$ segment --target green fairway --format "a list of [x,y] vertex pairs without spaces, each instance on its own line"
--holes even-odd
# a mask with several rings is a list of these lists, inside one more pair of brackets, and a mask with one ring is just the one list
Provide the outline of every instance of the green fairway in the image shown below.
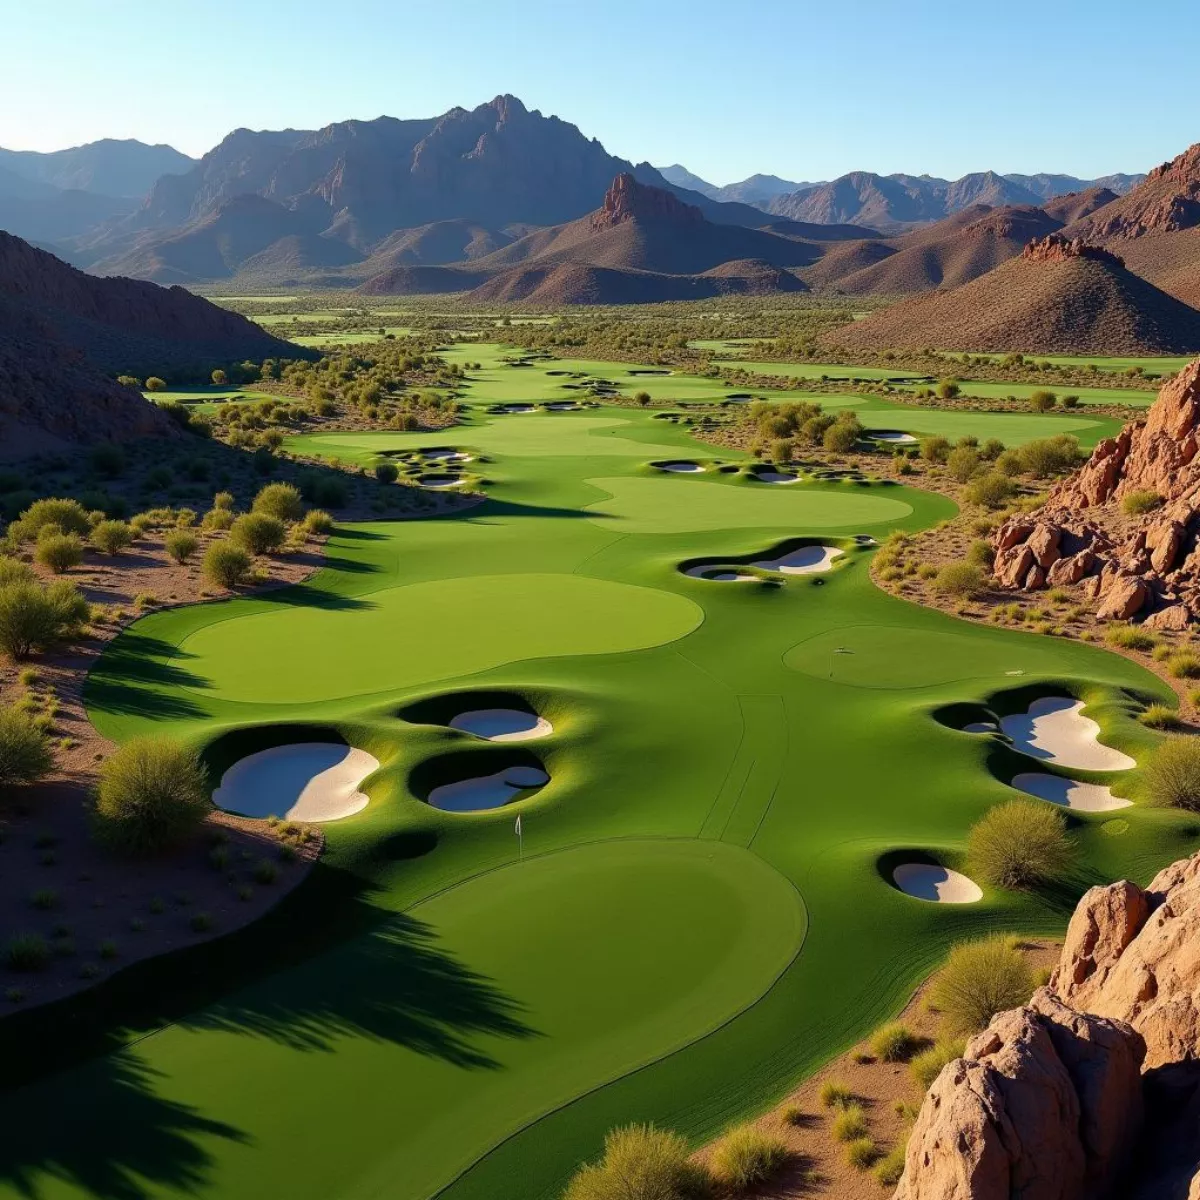
[[867,381],[916,379],[924,377],[912,372],[820,362],[791,363],[762,361],[744,361],[739,358],[734,365],[751,373],[769,376],[787,376],[804,379],[851,379]]
[[[956,940],[990,932],[1059,933],[1085,887],[1125,875],[1143,880],[1196,845],[1194,817],[1139,805],[1121,811],[1128,830],[1110,837],[1103,814],[1071,814],[1080,867],[1051,892],[985,891],[980,903],[947,907],[909,898],[889,882],[895,855],[926,855],[962,870],[970,825],[1014,793],[1005,783],[1025,763],[999,737],[960,732],[975,715],[1021,709],[1037,691],[1080,696],[1110,743],[1142,761],[1159,737],[1135,719],[1144,703],[1172,701],[1171,691],[1134,662],[1080,642],[967,623],[882,593],[868,576],[876,539],[949,519],[955,506],[941,496],[873,479],[766,484],[748,474],[750,455],[705,443],[637,406],[499,415],[491,405],[570,398],[571,372],[691,398],[725,395],[712,381],[584,360],[509,366],[510,348],[472,343],[445,353],[468,366],[462,425],[428,433],[329,433],[289,437],[287,450],[363,466],[430,447],[463,447],[487,499],[454,515],[338,525],[315,576],[289,589],[148,614],[107,645],[88,678],[84,699],[98,730],[118,743],[148,732],[183,738],[204,754],[215,782],[232,762],[255,750],[334,733],[378,759],[363,811],[325,825],[326,847],[311,877],[254,926],[190,948],[189,910],[174,898],[160,919],[179,929],[181,952],[132,967],[79,997],[0,1020],[2,1200],[432,1200],[556,1200],[576,1164],[597,1154],[611,1126],[647,1120],[701,1141],[761,1109],[896,1012]],[[1090,445],[1118,423],[1089,417],[947,411],[845,395],[867,426],[1019,442],[1065,430]],[[801,538],[823,539],[843,552],[827,572],[724,583],[685,574],[695,560],[751,562]],[[550,777],[501,808],[455,813],[426,802],[434,789],[520,765]],[[520,705],[553,726],[539,740],[493,744],[449,726],[459,712]],[[700,463],[704,471],[676,475],[653,466],[666,459]]]

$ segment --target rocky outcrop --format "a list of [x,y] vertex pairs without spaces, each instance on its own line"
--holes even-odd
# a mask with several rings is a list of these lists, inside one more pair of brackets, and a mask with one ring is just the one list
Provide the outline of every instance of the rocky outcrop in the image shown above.
[[[1055,486],[1041,511],[1012,518],[994,536],[994,575],[999,587],[1016,590],[1084,583],[1085,597],[1097,602],[1097,614],[1103,619],[1125,620],[1143,613],[1159,628],[1181,629],[1200,614],[1200,366],[1198,359],[1164,386],[1142,425],[1128,425],[1118,436],[1101,442],[1081,469]],[[1139,492],[1154,506],[1148,514],[1131,520],[1122,512],[1122,501]]]
[[705,219],[699,208],[685,203],[671,192],[639,183],[630,173],[618,174],[605,194],[601,208],[590,216],[590,226],[595,231],[602,231],[632,220],[665,220],[684,226],[701,225]]
[[1118,200],[1105,206],[1072,227],[1072,231],[1095,240],[1140,238],[1149,234],[1170,234],[1200,225],[1200,144],[1196,144],[1174,159],[1152,170],[1143,183]]
[[1024,259],[1035,262],[1063,262],[1075,258],[1088,258],[1110,262],[1123,268],[1125,262],[1118,256],[1098,246],[1093,245],[1080,238],[1068,238],[1058,233],[1052,233],[1043,237],[1032,240],[1027,244],[1022,253]]
[[938,1076],[924,1101],[910,1139],[896,1200],[1186,1200],[1200,1198],[1200,859],[1200,855],[1167,866],[1144,889],[1129,880],[1091,889],[1081,900],[1070,922],[1060,959],[1047,988],[1039,989],[1026,1007],[998,1014]]
[[964,1056],[945,1067],[926,1096],[908,1144],[904,1173],[895,1200],[950,1200],[959,1196],[988,1200],[1097,1200],[1116,1195],[1117,1182],[1124,1174],[1142,1121],[1142,1100],[1138,1077],[1144,1049],[1140,1036],[1120,1021],[1082,1014],[1065,1006],[1047,989],[1039,989],[1027,1006],[997,1015],[986,1030],[969,1041]]

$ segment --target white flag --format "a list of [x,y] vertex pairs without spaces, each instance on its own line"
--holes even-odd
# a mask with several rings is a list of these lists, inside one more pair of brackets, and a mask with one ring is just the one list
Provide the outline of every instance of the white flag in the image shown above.
[[519,814],[516,818],[514,830],[519,839],[522,835],[522,830],[521,817]]

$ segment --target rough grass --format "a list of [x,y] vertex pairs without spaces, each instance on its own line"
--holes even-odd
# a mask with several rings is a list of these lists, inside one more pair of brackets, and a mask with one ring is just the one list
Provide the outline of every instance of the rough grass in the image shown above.
[[789,1157],[786,1144],[779,1138],[765,1132],[748,1123],[733,1130],[720,1143],[713,1154],[712,1167],[719,1181],[728,1188],[741,1189],[765,1182],[775,1175]]
[[961,1056],[965,1048],[965,1039],[941,1039],[932,1046],[918,1054],[910,1061],[909,1073],[922,1092],[927,1091],[944,1066],[954,1059]]
[[1169,739],[1158,748],[1145,770],[1143,777],[1147,801],[1154,806],[1179,808],[1195,812],[1200,811],[1200,741],[1178,736]]
[[930,991],[930,1001],[942,1014],[945,1027],[954,1034],[962,1035],[974,1033],[985,1027],[995,1013],[1023,1005],[1033,992],[1033,976],[1023,956],[1003,934],[961,944],[952,951],[945,966],[937,975]]
[[711,1175],[706,1169],[690,1161],[688,1143],[678,1134],[657,1129],[652,1125],[631,1125],[610,1131],[605,1139],[604,1153],[599,1162],[583,1166],[571,1180],[564,1194],[563,1200],[683,1200],[705,1196],[711,1189]]
[[1158,640],[1152,633],[1130,625],[1122,624],[1115,624],[1107,627],[1104,636],[1106,642],[1111,646],[1143,652],[1149,652],[1158,644]]
[[882,1062],[891,1063],[906,1061],[915,1053],[920,1044],[921,1039],[903,1024],[898,1022],[893,1022],[882,1027],[873,1034],[870,1040],[871,1053]]
[[868,1131],[868,1125],[864,1108],[859,1103],[851,1103],[842,1108],[832,1122],[832,1134],[837,1141],[844,1142],[850,1142],[865,1135]]
[[819,1096],[822,1106],[826,1108],[845,1108],[853,1102],[854,1096],[851,1090],[844,1084],[839,1081],[830,1080],[825,1082],[820,1089]]
[[971,829],[968,841],[968,855],[972,868],[978,877],[995,886],[1011,889],[1031,888],[1059,878],[1071,867],[1075,857],[1074,844],[1067,833],[1064,818],[1049,805],[1031,800],[1013,800],[993,808]]

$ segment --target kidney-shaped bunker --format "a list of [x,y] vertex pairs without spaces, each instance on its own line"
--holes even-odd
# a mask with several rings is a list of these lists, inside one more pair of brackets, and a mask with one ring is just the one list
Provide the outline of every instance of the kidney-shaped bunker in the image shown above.
[[213,803],[226,811],[257,818],[277,816],[293,820],[321,822],[343,818],[363,810],[370,800],[360,789],[361,782],[380,767],[378,760],[365,751],[337,743],[309,742],[275,746],[246,756],[227,769],[213,795]]
[[500,807],[522,797],[523,793],[540,788],[549,782],[550,776],[541,768],[528,765],[510,765],[492,774],[467,778],[437,786],[428,794],[427,801],[432,807],[451,812],[464,812],[483,811]]

